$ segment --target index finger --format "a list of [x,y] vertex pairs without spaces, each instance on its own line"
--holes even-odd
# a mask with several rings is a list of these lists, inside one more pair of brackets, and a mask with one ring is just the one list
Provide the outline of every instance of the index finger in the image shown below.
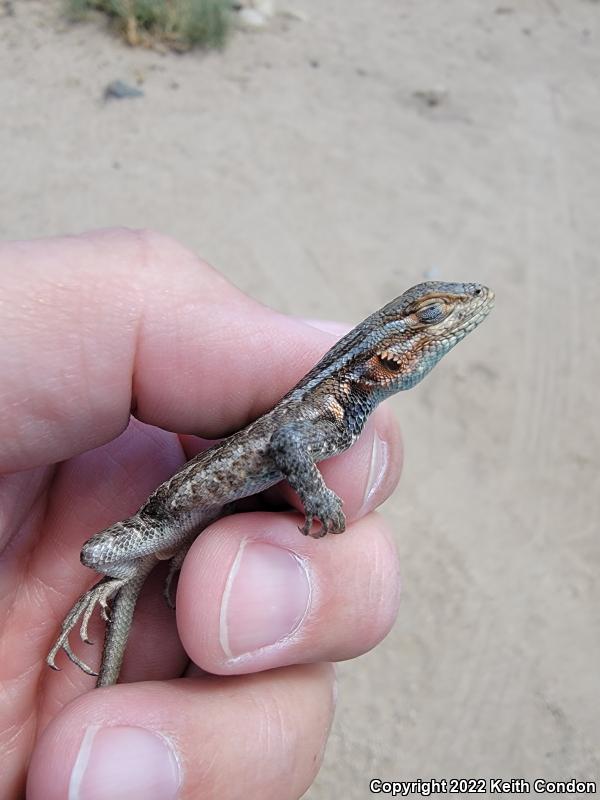
[[239,428],[274,404],[334,341],[325,333],[268,309],[244,295],[214,270],[171,239],[153,233],[112,230],[80,236],[0,245],[0,328],[5,334],[0,356],[0,471],[12,471],[61,460],[109,441],[125,429],[131,409],[141,420],[167,429],[216,437]]

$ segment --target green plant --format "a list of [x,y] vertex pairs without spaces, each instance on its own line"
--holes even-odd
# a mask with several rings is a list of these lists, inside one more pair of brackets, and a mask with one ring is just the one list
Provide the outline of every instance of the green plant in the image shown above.
[[67,16],[72,20],[77,21],[83,19],[90,7],[89,0],[67,0],[66,5]]
[[231,25],[232,5],[231,0],[67,0],[67,13],[71,19],[80,20],[88,10],[96,10],[105,13],[114,22],[130,44],[134,45],[161,42],[166,43],[176,49],[183,49],[197,45],[207,47],[221,48],[225,44]]

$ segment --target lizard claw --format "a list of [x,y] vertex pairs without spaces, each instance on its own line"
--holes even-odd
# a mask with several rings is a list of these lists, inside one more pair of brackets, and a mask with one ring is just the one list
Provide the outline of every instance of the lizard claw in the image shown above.
[[68,614],[63,623],[60,635],[47,656],[46,661],[52,669],[59,670],[55,662],[56,656],[60,650],[63,650],[69,659],[87,674],[97,676],[98,674],[74,653],[69,642],[69,635],[81,619],[80,631],[80,637],[86,644],[93,644],[88,635],[88,623],[97,604],[101,605],[101,612],[104,619],[108,619],[107,614],[107,601],[120,587],[124,581],[117,579],[102,579],[79,599]]
[[165,581],[163,591],[163,595],[165,599],[167,606],[171,609],[175,609],[176,606],[172,591],[172,586],[173,580],[177,571],[176,569],[171,568]]
[[[309,535],[314,538],[321,538],[329,533],[339,534],[345,530],[346,522],[340,498],[331,490],[327,490],[315,499],[305,502],[305,523],[299,530],[305,535]],[[312,524],[316,517],[322,524],[312,531]]]
[[186,541],[170,556],[169,571],[164,586],[163,593],[167,606],[171,609],[175,609],[176,605],[173,589],[173,582],[180,571],[186,555],[191,545],[191,541]]
[[298,526],[298,529],[304,536],[311,535],[311,530],[313,521],[313,517],[311,514],[305,513],[305,520],[303,526]]

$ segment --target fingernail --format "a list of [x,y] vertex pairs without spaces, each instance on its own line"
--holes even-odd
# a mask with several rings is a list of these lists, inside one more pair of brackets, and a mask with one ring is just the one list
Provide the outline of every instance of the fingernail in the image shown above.
[[288,550],[265,543],[245,540],[241,544],[231,569],[223,596],[220,617],[220,639],[222,648],[228,658],[235,658],[281,641],[289,636],[297,629],[308,609],[310,598],[310,579],[305,564],[297,555]]
[[181,783],[181,770],[175,752],[167,739],[144,728],[123,726],[90,726],[85,734],[70,777],[68,800],[113,800],[117,797],[148,800],[174,800],[178,795]]
[[369,469],[363,503],[363,507],[370,506],[373,497],[381,485],[387,469],[389,453],[388,442],[381,438],[376,429],[374,431]]

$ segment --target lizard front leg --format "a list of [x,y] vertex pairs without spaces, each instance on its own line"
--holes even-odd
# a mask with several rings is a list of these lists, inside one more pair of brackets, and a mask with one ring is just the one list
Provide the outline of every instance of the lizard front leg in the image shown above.
[[[338,451],[332,444],[339,439],[340,433],[334,423],[321,421],[303,420],[284,424],[272,435],[269,445],[270,454],[276,465],[300,497],[304,506],[305,521],[300,530],[303,534],[319,538],[329,533],[340,533],[344,531],[346,522],[341,499],[328,487],[316,466],[316,462]],[[312,532],[312,525],[315,518],[321,521],[321,527]]]

